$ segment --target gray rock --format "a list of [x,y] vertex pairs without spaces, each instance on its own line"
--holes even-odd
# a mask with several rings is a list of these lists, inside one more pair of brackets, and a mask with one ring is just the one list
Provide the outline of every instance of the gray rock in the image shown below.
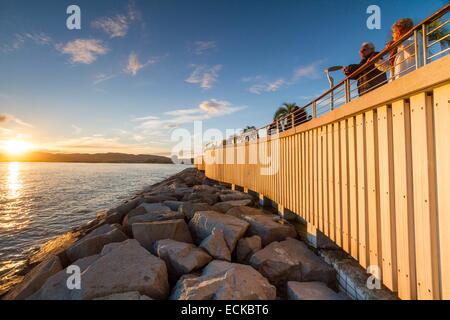
[[108,210],[108,214],[116,213],[116,212],[124,215],[129,213],[132,209],[136,208],[137,206],[143,202],[143,199],[139,198],[137,198],[130,201],[128,201],[124,203],[113,209]]
[[109,224],[104,224],[88,233],[83,239],[86,239],[91,238],[95,236],[106,234],[118,228],[117,227],[117,226]]
[[219,197],[217,194],[208,192],[206,191],[198,191],[200,192],[195,192],[191,194],[187,195],[187,197],[182,200],[200,203],[206,203],[210,205],[213,205],[219,201]]
[[259,273],[250,266],[214,260],[204,268],[200,277],[188,276],[181,278],[177,283],[171,295],[170,299],[175,300],[272,300],[276,298],[276,289]]
[[151,250],[153,243],[158,240],[170,239],[182,242],[193,243],[192,238],[187,225],[185,221],[181,219],[177,220],[160,221],[145,223],[136,223],[132,225],[132,232],[135,239],[144,247],[149,250]]
[[212,186],[206,185],[197,185],[192,188],[195,192],[202,192],[215,193],[219,191],[218,189]]
[[297,281],[301,282],[312,281],[320,281],[325,283],[331,288],[336,288],[336,274],[335,270],[316,255],[302,242],[291,238],[281,242],[273,242],[261,250],[252,255],[249,263],[279,289],[279,293],[285,294],[285,286],[287,281]]
[[261,250],[262,246],[262,241],[260,237],[256,235],[254,236],[240,239],[238,242],[236,250],[237,252],[237,262],[242,263],[248,263],[252,255],[258,251]]
[[[68,273],[67,268],[59,272],[48,278],[44,285],[34,294],[27,299],[30,300],[72,300],[72,290],[68,289],[67,282],[68,278],[72,275],[72,273]],[[85,271],[90,265],[100,258],[101,255],[97,254],[92,256],[86,257],[76,261],[77,262],[72,263],[72,266],[78,266],[81,272]],[[115,243],[113,244],[117,245],[120,243]],[[110,245],[104,246],[106,247]]]
[[251,199],[246,199],[242,200],[235,200],[223,202],[219,202],[214,205],[214,210],[224,213],[235,207],[247,206],[251,206],[253,202]]
[[94,300],[154,300],[148,297],[149,296],[142,295],[137,291],[130,291],[132,292],[119,293],[99,298],[93,299]]
[[164,201],[163,204],[168,207],[173,211],[178,211],[180,206],[184,203],[181,201]]
[[221,260],[231,261],[231,254],[224,237],[223,231],[219,229],[215,228],[212,231],[211,235],[206,238],[201,242],[200,247],[209,253],[212,257],[216,259]]
[[245,216],[242,218],[250,224],[248,232],[249,235],[257,235],[261,237],[263,246],[265,246],[272,242],[276,241],[280,241],[284,240],[288,238],[297,238],[297,233],[293,225],[285,220],[278,217],[274,215],[251,215],[249,216]]
[[152,252],[165,261],[168,269],[170,279],[175,282],[184,274],[188,274],[203,267],[212,260],[211,256],[201,249],[192,244],[177,241],[169,239],[165,239],[163,240],[159,240],[154,243]]
[[321,282],[301,282],[289,281],[287,284],[287,295],[289,300],[348,300],[344,294],[336,292],[327,287],[327,285]]
[[206,203],[200,203],[184,202],[179,208],[179,212],[183,213],[185,217],[189,220],[191,220],[195,213],[201,211],[209,211],[214,210],[212,206]]
[[134,239],[130,239],[121,243],[121,245],[108,252],[93,263],[82,273],[82,283],[81,290],[74,290],[72,294],[72,298],[86,300],[108,296],[113,294],[134,291],[138,291],[141,295],[145,295],[154,299],[165,299],[169,292],[169,288],[167,270],[164,261],[152,255],[146,250]]
[[48,278],[62,270],[60,259],[56,256],[50,256],[30,271],[24,278],[21,283],[16,286],[5,296],[4,300],[23,300],[27,298],[33,294],[46,282]]
[[123,232],[116,228],[106,233],[95,235],[89,235],[81,239],[69,248],[68,248],[66,252],[67,256],[72,262],[88,256],[100,253],[104,245],[114,242],[121,242],[126,240],[127,236]]
[[[234,216],[240,218],[244,218],[248,216],[259,215],[269,215],[274,216],[274,215],[267,211],[247,206],[237,206],[229,209],[226,213],[228,215]],[[238,200],[241,201],[243,200]]]
[[171,220],[184,219],[184,215],[182,213],[174,211],[166,211],[164,212],[148,213],[141,215],[135,216],[130,218],[126,217],[124,220],[124,228],[128,234],[130,234],[132,230],[132,225],[135,223],[149,222],[162,221]]
[[238,200],[243,200],[248,199],[253,200],[253,197],[249,194],[237,191],[234,191],[234,192],[223,194],[222,193],[219,197],[222,202]]
[[244,235],[250,225],[241,219],[213,211],[202,211],[196,213],[189,223],[189,227],[197,242],[199,243],[211,234],[214,228],[219,229],[223,231],[224,237],[230,252],[233,252],[238,240]]
[[144,199],[145,203],[160,203],[166,201],[175,201],[178,199],[174,196],[167,195],[157,194],[159,195],[155,195],[145,196]]

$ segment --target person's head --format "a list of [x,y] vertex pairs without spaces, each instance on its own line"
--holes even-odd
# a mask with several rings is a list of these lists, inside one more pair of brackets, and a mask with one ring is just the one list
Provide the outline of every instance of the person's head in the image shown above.
[[395,23],[394,24],[391,29],[392,33],[393,41],[396,41],[413,28],[414,26],[412,19],[408,18],[404,18],[399,20]]
[[360,57],[363,59],[367,58],[375,51],[375,47],[373,43],[369,42],[366,42],[361,45],[359,53],[360,53]]

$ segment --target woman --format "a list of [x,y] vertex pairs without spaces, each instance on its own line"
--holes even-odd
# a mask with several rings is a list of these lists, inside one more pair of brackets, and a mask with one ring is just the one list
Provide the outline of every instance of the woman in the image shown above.
[[[407,39],[390,52],[389,58],[385,59],[381,59],[374,63],[378,70],[385,72],[390,71],[391,73],[391,79],[397,79],[415,69],[415,49],[413,35]],[[404,35],[410,31],[415,26],[412,20],[408,18],[404,18],[397,21],[391,28],[393,40],[388,43],[385,49],[390,47]]]

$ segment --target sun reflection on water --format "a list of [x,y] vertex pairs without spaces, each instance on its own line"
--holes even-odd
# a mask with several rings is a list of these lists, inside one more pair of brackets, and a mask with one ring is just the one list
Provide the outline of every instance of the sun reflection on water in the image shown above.
[[17,199],[20,195],[20,190],[21,192],[22,185],[20,177],[20,166],[18,162],[11,162],[9,163],[8,172],[7,184],[8,194],[8,198],[11,200]]
[[5,184],[6,194],[6,205],[2,208],[0,216],[0,229],[7,229],[11,230],[13,229],[17,231],[26,227],[29,223],[28,212],[23,207],[24,203],[21,200],[23,185],[21,173],[21,165],[17,162],[9,162]]

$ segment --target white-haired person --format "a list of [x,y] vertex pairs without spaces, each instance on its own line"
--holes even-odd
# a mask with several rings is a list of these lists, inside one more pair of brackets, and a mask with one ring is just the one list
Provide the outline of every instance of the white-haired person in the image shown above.
[[[350,79],[357,80],[358,92],[360,96],[378,87],[387,81],[386,73],[377,69],[374,65],[374,63],[369,63],[371,58],[378,54],[375,50],[374,44],[370,42],[364,42],[360,48],[359,53],[361,60],[359,64],[352,64],[344,68],[343,71],[346,76],[350,76]],[[352,76],[353,73],[364,65],[368,65],[363,71],[357,74]]]
[[[375,62],[376,67],[380,70],[386,72],[390,70],[391,74],[390,80],[397,79],[414,70],[415,68],[415,49],[413,35],[405,40],[390,52],[389,56],[381,59]],[[414,24],[412,20],[408,18],[404,18],[397,21],[391,28],[392,34],[392,40],[387,44],[385,49],[389,48],[413,28]]]

